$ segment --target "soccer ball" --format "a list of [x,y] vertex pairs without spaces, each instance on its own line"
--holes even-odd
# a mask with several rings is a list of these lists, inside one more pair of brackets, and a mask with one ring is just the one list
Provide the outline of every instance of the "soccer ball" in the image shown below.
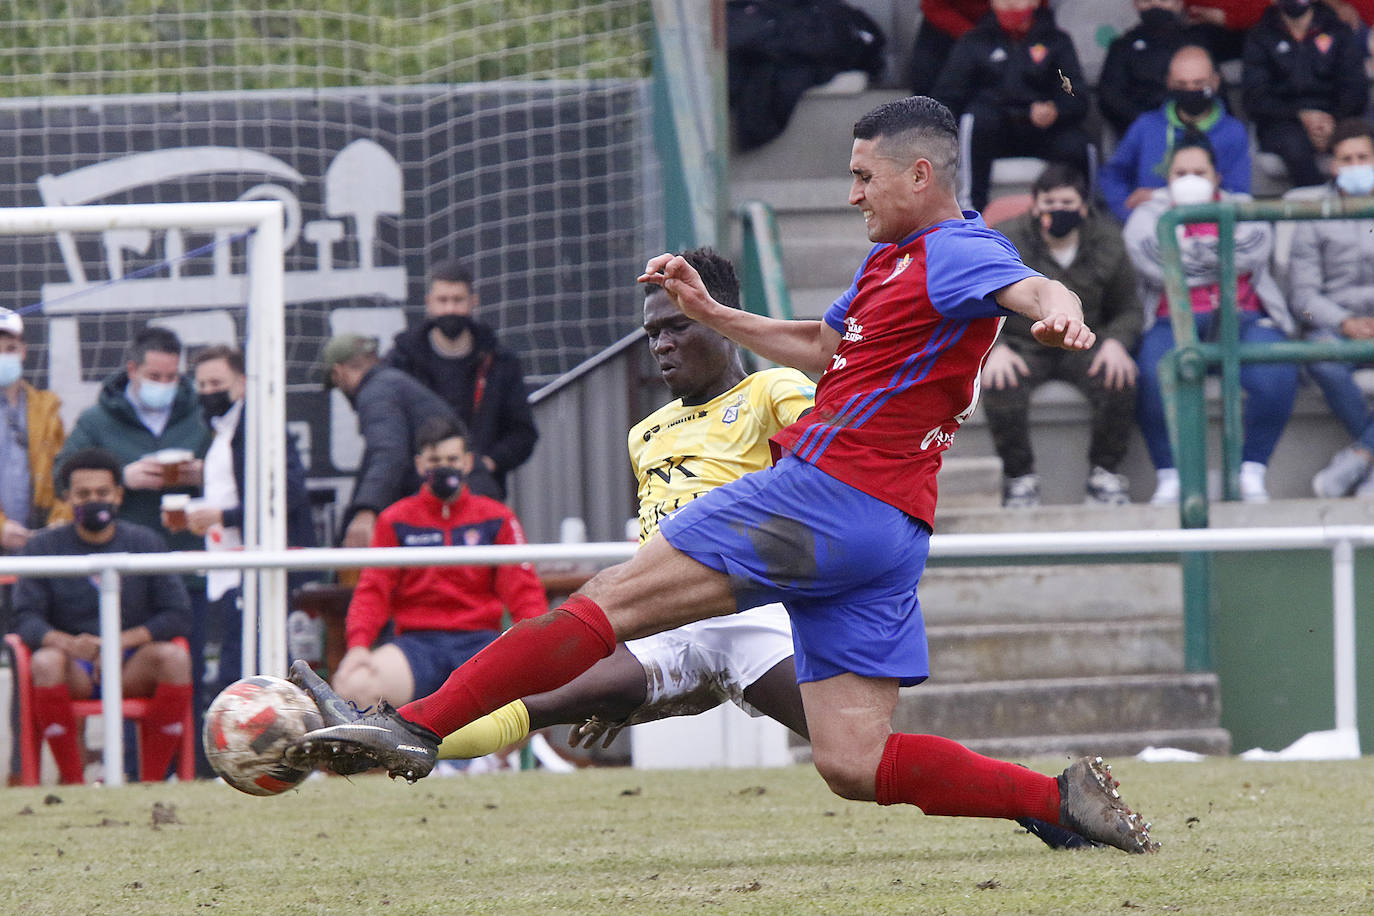
[[282,757],[285,747],[307,732],[323,726],[318,707],[302,689],[282,678],[261,675],[242,679],[226,687],[211,704],[205,715],[202,739],[207,757],[215,772],[231,786],[248,794],[262,796],[276,795],[298,784],[311,770],[290,767]]

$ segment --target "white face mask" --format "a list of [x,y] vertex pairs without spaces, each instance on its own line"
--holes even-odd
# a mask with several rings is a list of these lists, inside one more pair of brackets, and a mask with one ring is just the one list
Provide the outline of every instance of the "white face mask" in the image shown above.
[[0,387],[7,387],[20,379],[22,372],[22,361],[17,353],[0,354]]
[[1374,164],[1357,164],[1342,168],[1336,175],[1336,183],[1341,190],[1348,195],[1357,196],[1365,196],[1374,193]]
[[1184,175],[1172,180],[1169,184],[1169,191],[1171,200],[1174,205],[1200,204],[1212,201],[1216,188],[1212,181],[1205,177],[1198,175]]

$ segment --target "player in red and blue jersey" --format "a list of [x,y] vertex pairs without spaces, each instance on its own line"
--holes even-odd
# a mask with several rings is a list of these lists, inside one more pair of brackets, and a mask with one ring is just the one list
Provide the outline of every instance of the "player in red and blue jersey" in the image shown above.
[[956,203],[957,129],[951,112],[930,98],[913,97],[881,105],[854,124],[850,203],[861,209],[874,250],[822,321],[778,321],[716,303],[686,259],[668,253],[649,260],[640,282],[659,284],[686,315],[774,362],[822,374],[813,411],[775,436],[776,464],[704,494],[661,522],[659,531],[627,563],[605,570],[549,615],[518,624],[456,671],[438,692],[401,707],[307,734],[288,753],[294,764],[368,755],[393,774],[418,779],[432,768],[440,737],[512,700],[560,686],[612,652],[617,642],[774,601],[783,602],[793,623],[796,667],[817,769],[834,792],[849,799],[914,804],[930,815],[1037,818],[1133,853],[1154,850],[1145,822],[1125,807],[1101,758],[1081,758],[1056,778],[983,756],[939,736],[892,733],[899,686],[920,683],[928,674],[926,639],[916,591],[928,551],[941,455],[977,402],[979,372],[1008,311],[1031,317],[1033,336],[1044,345],[1084,351],[1096,340],[1072,291],[1024,266],[1010,243]]

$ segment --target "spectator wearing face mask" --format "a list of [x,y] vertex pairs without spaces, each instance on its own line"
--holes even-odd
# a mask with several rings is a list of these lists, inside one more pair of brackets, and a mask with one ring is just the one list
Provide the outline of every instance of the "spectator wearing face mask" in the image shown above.
[[[1168,186],[1134,209],[1123,231],[1128,252],[1139,276],[1146,328],[1138,352],[1138,422],[1158,476],[1152,504],[1178,503],[1180,482],[1168,438],[1158,366],[1161,357],[1175,345],[1164,287],[1164,266],[1156,234],[1160,216],[1171,207],[1229,199],[1244,200],[1249,196],[1221,191],[1214,155],[1204,138],[1193,137],[1176,144],[1168,163]],[[1240,495],[1245,502],[1267,502],[1266,474],[1268,462],[1292,411],[1298,383],[1297,367],[1292,364],[1250,363],[1241,365],[1240,380],[1245,394]],[[1234,260],[1237,277],[1236,301],[1241,343],[1265,343],[1285,340],[1295,325],[1268,265],[1273,246],[1273,229],[1267,222],[1245,221],[1234,226]],[[1213,224],[1190,224],[1179,226],[1181,261],[1199,339],[1216,339],[1221,294],[1217,226]]]
[[[451,673],[499,635],[504,610],[517,622],[547,613],[549,602],[536,572],[528,563],[495,567],[449,566],[418,568],[364,568],[346,615],[346,651],[331,684],[343,698],[365,707],[383,700],[396,705],[436,691]],[[415,468],[424,482],[418,492],[387,507],[377,519],[371,547],[509,545],[526,543],[520,523],[506,505],[471,492],[465,484],[475,458],[465,445],[465,432],[460,421],[437,418],[422,423],[416,441]],[[387,622],[393,623],[393,635],[378,645],[377,640]]]
[[538,437],[526,390],[523,370],[517,356],[501,347],[493,330],[475,317],[481,300],[473,287],[473,273],[459,261],[448,260],[435,264],[429,272],[424,322],[397,335],[387,359],[388,364],[407,373],[444,398],[467,427],[475,467],[468,484],[473,491],[502,501],[506,499],[506,475],[529,459]]
[[1243,96],[1247,115],[1254,123],[1260,148],[1282,158],[1293,186],[1319,185],[1324,179],[1316,154],[1329,152],[1336,120],[1359,115],[1368,103],[1368,81],[1363,66],[1363,53],[1356,35],[1329,7],[1313,0],[1277,0],[1246,37],[1243,63]]
[[1115,38],[1109,45],[1098,82],[1099,107],[1104,118],[1112,127],[1117,137],[1123,137],[1137,117],[1160,107],[1168,99],[1167,77],[1170,63],[1176,51],[1183,46],[1202,44],[1196,28],[1188,24],[1183,14],[1183,0],[1135,0],[1134,4],[1140,20],[1138,24]]
[[[1291,303],[1305,339],[1317,341],[1374,340],[1374,227],[1369,220],[1322,220],[1296,223],[1290,262]],[[1352,440],[1312,480],[1315,495],[1329,498],[1353,495],[1374,500],[1374,417],[1352,375],[1368,365],[1336,361],[1308,363],[1306,367]],[[1374,127],[1359,118],[1337,123],[1331,141],[1334,178],[1325,188],[1330,197],[1369,199],[1374,193]]]
[[58,469],[74,452],[99,447],[113,454],[121,463],[120,483],[124,492],[119,518],[151,528],[163,535],[173,550],[200,550],[201,540],[187,531],[169,531],[162,525],[160,509],[162,495],[170,493],[193,495],[200,489],[203,457],[211,439],[192,382],[181,373],[181,343],[175,332],[151,325],[138,332],[128,350],[125,369],[108,378],[101,388],[96,403],[81,413],[53,466]]
[[1008,317],[982,372],[982,404],[997,453],[1003,462],[1003,506],[1024,509],[1039,505],[1040,488],[1031,447],[1028,423],[1031,391],[1053,378],[1074,384],[1089,401],[1092,415],[1086,503],[1115,506],[1129,502],[1127,479],[1118,473],[1134,424],[1136,365],[1131,355],[1140,335],[1142,315],[1135,297],[1136,278],[1115,221],[1090,207],[1086,178],[1070,167],[1056,164],[1048,166],[1032,185],[1034,201],[1029,214],[999,226],[1029,267],[1063,284],[1080,297],[1085,322],[1097,330],[1097,343],[1087,351],[1052,350],[1037,343],[1031,335],[1031,320],[1018,315]]
[[1185,137],[1195,134],[1204,135],[1215,154],[1222,189],[1236,193],[1249,193],[1251,182],[1251,163],[1246,125],[1226,112],[1219,94],[1221,81],[1206,49],[1190,44],[1178,49],[1170,60],[1166,81],[1167,99],[1156,109],[1139,116],[1127,131],[1118,147],[1101,171],[1101,191],[1113,214],[1125,222],[1134,208],[1150,198],[1155,189],[1165,186],[1166,164],[1174,147]]

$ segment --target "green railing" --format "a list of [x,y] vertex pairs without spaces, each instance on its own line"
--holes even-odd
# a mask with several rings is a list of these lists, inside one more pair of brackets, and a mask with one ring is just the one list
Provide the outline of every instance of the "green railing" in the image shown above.
[[[1240,368],[1244,363],[1320,361],[1374,362],[1374,341],[1240,343],[1237,307],[1234,231],[1236,222],[1360,218],[1374,218],[1374,198],[1331,197],[1278,201],[1232,201],[1176,207],[1162,214],[1157,229],[1175,347],[1161,359],[1160,376],[1171,443],[1180,479],[1180,525],[1185,528],[1203,528],[1208,526],[1205,380],[1212,368],[1220,366],[1222,402],[1222,449],[1223,499],[1237,500],[1242,438]],[[1220,293],[1217,342],[1199,342],[1184,276],[1177,230],[1182,224],[1213,223],[1218,225]],[[1208,552],[1183,554],[1185,629],[1185,663],[1189,670],[1211,670],[1214,661],[1211,646],[1211,556]]]
[[762,201],[747,201],[737,209],[742,231],[742,282],[743,304],[748,311],[778,319],[790,319],[794,317],[789,292],[783,274],[781,245],[774,210]]

